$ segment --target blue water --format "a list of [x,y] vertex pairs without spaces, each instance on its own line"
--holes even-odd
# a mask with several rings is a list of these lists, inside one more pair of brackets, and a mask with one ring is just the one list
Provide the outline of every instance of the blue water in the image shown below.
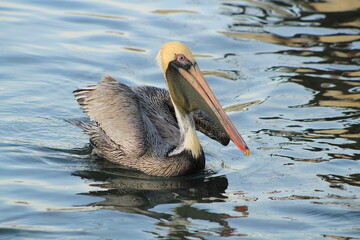
[[[286,239],[360,239],[360,127],[360,41],[359,0],[309,1],[114,1],[50,1],[20,0],[0,2],[0,204],[0,239]],[[154,59],[161,44],[172,40],[183,41],[191,48],[213,91],[252,150],[251,155],[246,159],[234,144],[224,147],[201,134],[200,139],[206,153],[207,163],[205,173],[166,179],[149,176],[92,158],[87,136],[80,130],[66,123],[64,119],[84,116],[73,97],[72,92],[76,88],[96,83],[105,72],[131,86],[146,84],[165,88],[163,76]]]

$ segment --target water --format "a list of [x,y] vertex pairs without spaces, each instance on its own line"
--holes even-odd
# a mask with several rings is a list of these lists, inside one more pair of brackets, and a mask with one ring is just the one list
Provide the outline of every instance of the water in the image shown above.
[[[20,0],[0,2],[0,63],[0,162],[0,239],[220,239],[360,239],[360,170],[360,130],[359,126],[360,108],[360,45],[359,0],[339,1],[159,1],[68,1]],[[153,60],[160,46],[169,40],[179,40],[190,46],[215,93],[252,150],[250,157],[246,157],[232,144],[226,148],[200,134],[200,138],[207,157],[207,172],[175,178],[155,178],[105,162],[91,159],[87,136],[61,119],[84,116],[72,96],[73,89],[97,82],[103,73],[108,73],[129,85],[148,84],[165,88],[163,76]]]

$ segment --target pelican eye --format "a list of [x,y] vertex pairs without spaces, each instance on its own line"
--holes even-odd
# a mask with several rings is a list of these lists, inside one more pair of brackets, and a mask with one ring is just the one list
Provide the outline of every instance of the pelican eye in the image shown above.
[[185,69],[188,69],[192,64],[186,57],[185,55],[181,54],[177,54],[175,55],[176,57],[176,61],[179,66]]
[[188,61],[188,59],[182,54],[176,54],[176,60],[181,63],[186,64]]

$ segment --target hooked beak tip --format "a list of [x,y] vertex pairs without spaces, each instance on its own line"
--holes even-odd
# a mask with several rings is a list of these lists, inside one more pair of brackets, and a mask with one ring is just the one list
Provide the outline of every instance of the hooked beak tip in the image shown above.
[[250,150],[246,144],[245,145],[245,141],[243,144],[238,142],[234,142],[237,147],[241,150],[246,157],[248,157],[250,154]]
[[250,150],[248,148],[243,151],[243,152],[246,157],[248,157],[250,154]]

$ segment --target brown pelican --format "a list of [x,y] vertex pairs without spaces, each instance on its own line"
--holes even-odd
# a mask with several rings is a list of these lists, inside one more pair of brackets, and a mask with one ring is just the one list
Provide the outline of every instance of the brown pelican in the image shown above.
[[203,169],[205,165],[205,160],[203,151],[196,133],[196,129],[226,146],[231,139],[246,156],[250,153],[246,144],[218,102],[204,78],[192,54],[186,45],[180,42],[168,42],[162,46],[157,56],[157,60],[161,66],[169,91],[151,86],[130,87],[118,82],[107,74],[99,83],[75,90],[75,97],[83,111],[87,114],[90,119],[85,121],[77,120],[70,120],[71,123],[83,129],[90,137],[90,141],[94,148],[94,153],[112,162],[137,169],[150,175],[163,176],[174,176],[186,174]]

